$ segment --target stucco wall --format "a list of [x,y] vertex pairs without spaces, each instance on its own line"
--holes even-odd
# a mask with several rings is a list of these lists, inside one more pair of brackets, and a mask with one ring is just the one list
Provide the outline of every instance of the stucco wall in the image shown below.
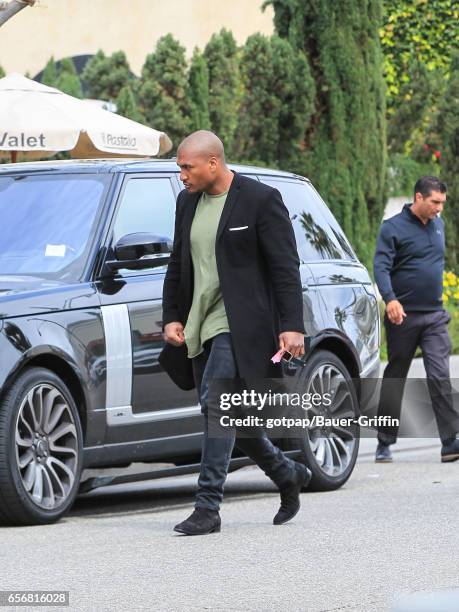
[[5,24],[0,30],[0,63],[6,72],[29,72],[32,77],[42,70],[52,54],[56,60],[69,56],[92,54],[101,48],[108,54],[120,49],[125,51],[134,73],[139,74],[146,55],[152,51],[159,37],[170,32],[186,47],[189,57],[195,46],[203,47],[212,35],[223,27],[231,30],[239,43],[243,43],[249,35],[258,31],[269,35],[273,30],[271,7],[261,12],[262,0],[232,0],[228,4],[207,0],[39,0],[39,4],[32,8],[27,7]]

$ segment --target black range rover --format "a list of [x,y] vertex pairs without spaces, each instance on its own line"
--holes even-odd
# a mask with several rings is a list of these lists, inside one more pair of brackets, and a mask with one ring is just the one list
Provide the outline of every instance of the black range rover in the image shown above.
[[[195,391],[181,391],[170,380],[157,361],[162,347],[162,286],[173,235],[176,196],[182,188],[175,160],[125,160],[53,161],[0,166],[0,472],[0,524],[42,524],[57,520],[69,510],[77,494],[99,486],[127,481],[128,476],[81,479],[85,469],[125,467],[136,461],[174,465],[131,477],[138,480],[195,471],[199,468],[202,433],[201,415]],[[326,392],[330,385],[340,384],[341,394],[328,410],[335,415],[358,413],[362,390],[359,381],[377,377],[379,370],[379,316],[371,279],[324,202],[307,178],[274,170],[232,165],[235,171],[278,188],[291,215],[300,258],[304,303],[306,365],[294,373],[302,390]],[[359,438],[358,425],[347,428],[319,428],[307,430],[297,439],[275,440],[292,456],[307,463],[314,474],[309,488],[320,490],[338,489],[350,476],[357,457]],[[235,451],[230,470],[251,463]]]

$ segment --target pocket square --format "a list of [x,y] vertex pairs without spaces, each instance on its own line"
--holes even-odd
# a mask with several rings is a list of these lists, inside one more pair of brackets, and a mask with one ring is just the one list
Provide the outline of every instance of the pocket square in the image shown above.
[[241,227],[237,227],[229,228],[229,231],[237,231],[241,230],[248,229],[248,226],[239,226]]

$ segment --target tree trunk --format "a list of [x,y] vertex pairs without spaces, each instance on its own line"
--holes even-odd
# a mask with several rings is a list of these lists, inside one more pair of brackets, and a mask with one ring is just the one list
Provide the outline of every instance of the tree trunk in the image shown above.
[[32,6],[35,2],[35,0],[12,0],[9,2],[0,2],[0,27],[12,17],[17,13],[27,6]]

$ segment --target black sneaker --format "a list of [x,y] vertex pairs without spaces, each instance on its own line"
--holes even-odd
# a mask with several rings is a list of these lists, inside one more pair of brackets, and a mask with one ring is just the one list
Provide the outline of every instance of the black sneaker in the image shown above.
[[388,463],[393,461],[392,454],[390,450],[390,446],[385,444],[379,441],[376,451],[375,458],[375,462],[384,463]]
[[459,439],[455,438],[451,438],[451,439],[443,441],[441,451],[441,462],[450,462],[455,461],[459,459]]
[[283,524],[292,519],[298,512],[300,508],[300,495],[301,489],[309,484],[312,474],[308,468],[302,464],[295,462],[295,482],[292,483],[285,487],[280,488],[281,505],[273,520],[273,524],[278,525]]
[[186,520],[178,524],[174,527],[174,531],[187,535],[201,535],[219,532],[221,531],[221,520],[218,511],[205,508],[197,507],[193,512]]

